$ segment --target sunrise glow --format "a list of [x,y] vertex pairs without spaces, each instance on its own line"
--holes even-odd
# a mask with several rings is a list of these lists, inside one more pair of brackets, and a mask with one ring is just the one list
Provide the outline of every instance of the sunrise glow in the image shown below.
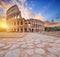
[[0,24],[0,28],[6,28],[4,29],[8,28],[8,26],[5,21],[1,21]]

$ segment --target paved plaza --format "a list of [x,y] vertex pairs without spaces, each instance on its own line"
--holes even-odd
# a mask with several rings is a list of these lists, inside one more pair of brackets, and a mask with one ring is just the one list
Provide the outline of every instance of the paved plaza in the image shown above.
[[[5,37],[1,38],[0,36],[0,57],[60,57],[60,38],[56,37],[49,36],[37,33],[25,33],[20,37],[15,37],[17,38],[11,37],[10,37],[5,38],[7,37],[3,38]],[[3,36],[4,36],[4,35],[3,34]]]

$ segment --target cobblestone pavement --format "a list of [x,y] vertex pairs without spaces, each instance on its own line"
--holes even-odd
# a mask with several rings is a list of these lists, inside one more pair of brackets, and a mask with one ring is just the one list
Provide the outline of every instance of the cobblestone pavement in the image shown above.
[[48,36],[40,34],[34,33],[25,33],[27,34],[23,37],[19,38],[4,38],[0,39],[0,57],[60,57],[60,38]]

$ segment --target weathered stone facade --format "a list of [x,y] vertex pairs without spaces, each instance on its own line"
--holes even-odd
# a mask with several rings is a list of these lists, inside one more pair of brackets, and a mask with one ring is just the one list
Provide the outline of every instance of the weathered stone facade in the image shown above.
[[7,14],[6,12],[7,17],[6,18],[8,26],[9,26],[8,31],[13,32],[37,32],[44,31],[44,22],[40,21],[42,20],[32,19],[33,18],[29,19],[25,20],[25,19],[21,17],[21,13],[18,8],[17,5],[15,5],[13,6],[7,10]]

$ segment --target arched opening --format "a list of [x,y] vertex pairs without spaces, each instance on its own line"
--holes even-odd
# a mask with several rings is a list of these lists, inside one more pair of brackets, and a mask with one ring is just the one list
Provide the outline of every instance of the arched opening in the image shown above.
[[17,23],[19,26],[19,21]]
[[19,33],[19,28],[17,30]]
[[23,21],[21,21],[21,25],[23,25]]
[[34,32],[34,29],[32,29],[32,32]]
[[23,32],[23,29],[21,27],[21,32]]
[[27,32],[27,28],[23,29],[26,31],[24,32]]
[[29,32],[31,32],[31,29],[29,27]]

